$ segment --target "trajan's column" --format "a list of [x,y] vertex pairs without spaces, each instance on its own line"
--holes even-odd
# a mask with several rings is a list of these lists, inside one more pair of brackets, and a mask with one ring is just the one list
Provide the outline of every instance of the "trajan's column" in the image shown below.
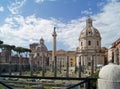
[[56,66],[56,39],[57,35],[55,30],[56,28],[55,26],[54,29],[52,36],[53,36],[53,44],[52,57],[52,72],[53,70],[56,76],[56,68],[55,70]]

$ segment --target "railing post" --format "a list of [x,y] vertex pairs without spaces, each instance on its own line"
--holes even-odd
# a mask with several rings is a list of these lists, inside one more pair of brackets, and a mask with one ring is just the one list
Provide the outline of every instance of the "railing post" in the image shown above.
[[90,79],[88,78],[86,78],[86,84],[85,89],[90,89]]

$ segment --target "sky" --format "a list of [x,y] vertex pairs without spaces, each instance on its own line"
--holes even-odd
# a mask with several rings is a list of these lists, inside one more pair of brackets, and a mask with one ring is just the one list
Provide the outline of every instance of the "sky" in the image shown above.
[[78,39],[80,35],[80,33],[84,28],[86,25],[86,19],[90,17],[93,21],[93,26],[98,29],[101,35],[102,39],[101,43],[103,48],[104,47],[108,47],[107,48],[115,41],[120,37],[120,0],[0,0],[0,39],[5,43],[3,44],[8,44],[22,47],[26,47],[29,48],[29,45],[33,43],[39,43],[40,38],[43,38],[48,49],[48,50],[52,50],[52,35],[54,27],[56,27],[57,37],[57,50],[61,49],[68,50],[74,50],[78,47],[79,43]]

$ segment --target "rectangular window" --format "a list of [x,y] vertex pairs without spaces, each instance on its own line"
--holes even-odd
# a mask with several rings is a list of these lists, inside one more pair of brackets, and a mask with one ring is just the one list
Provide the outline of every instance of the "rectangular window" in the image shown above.
[[91,41],[88,41],[88,45],[90,46],[91,45]]
[[97,41],[97,46],[99,46],[99,41]]
[[83,42],[81,42],[81,46],[83,46]]

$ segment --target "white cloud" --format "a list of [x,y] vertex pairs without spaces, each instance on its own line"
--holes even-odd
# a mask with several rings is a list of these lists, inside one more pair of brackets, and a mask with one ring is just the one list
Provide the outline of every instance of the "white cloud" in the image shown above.
[[119,27],[120,19],[119,21],[120,17],[120,8],[119,10],[120,6],[120,2],[118,2],[114,0],[111,1],[113,2],[110,2],[103,7],[102,12],[97,15],[93,16],[93,17],[96,21],[94,22],[102,34],[101,33],[102,37],[103,41],[102,39],[102,45],[105,46],[109,46],[109,45],[120,37]]
[[[39,40],[42,36],[45,40],[45,42],[52,42],[52,37],[53,27],[56,26],[57,28],[57,42],[61,42],[62,43],[68,47],[67,49],[70,50],[75,50],[75,49],[78,45],[78,39],[81,31],[85,26],[86,17],[81,18],[73,20],[72,20],[68,23],[64,23],[58,20],[53,18],[49,19],[45,19],[39,18],[34,15],[33,15],[26,17],[26,18],[20,15],[15,15],[13,18],[13,16],[6,18],[5,23],[3,26],[0,26],[1,33],[0,37],[4,42],[9,44],[13,44],[17,46],[23,46],[28,47],[30,43],[35,42],[39,42]],[[107,46],[107,47],[114,41],[118,38],[120,37],[119,25],[120,21],[120,2],[114,1],[114,2],[112,1],[105,5],[101,10],[101,12],[96,15],[92,15],[91,17],[93,20],[93,26],[99,30],[101,34],[102,38],[102,46]]]
[[4,11],[4,7],[0,6],[0,12],[3,12]]
[[46,0],[35,0],[36,3],[41,3],[45,1]]
[[9,4],[8,8],[12,15],[13,14],[19,14],[20,13],[19,10],[24,4],[26,1],[27,0],[15,0],[15,2],[14,3],[10,3],[10,6]]
[[45,1],[51,1],[52,2],[57,0],[35,0],[36,3],[43,3]]
[[[29,16],[25,18],[23,16],[17,15],[18,16],[10,17],[6,18],[6,24],[4,24],[4,25],[0,27],[1,29],[1,33],[2,35],[0,37],[4,39],[2,40],[10,44],[14,44],[18,46],[26,46],[26,45],[28,46],[30,42],[28,41],[32,40],[35,41],[37,40],[38,42],[40,38],[43,37],[47,40],[45,41],[49,41],[51,39],[51,35],[53,27],[55,23],[54,21],[50,20],[48,20],[40,18],[35,17],[34,15],[30,16]],[[35,38],[36,40],[34,40]]]
[[92,13],[92,11],[90,7],[88,10],[81,11],[81,14],[87,15],[91,15]]

